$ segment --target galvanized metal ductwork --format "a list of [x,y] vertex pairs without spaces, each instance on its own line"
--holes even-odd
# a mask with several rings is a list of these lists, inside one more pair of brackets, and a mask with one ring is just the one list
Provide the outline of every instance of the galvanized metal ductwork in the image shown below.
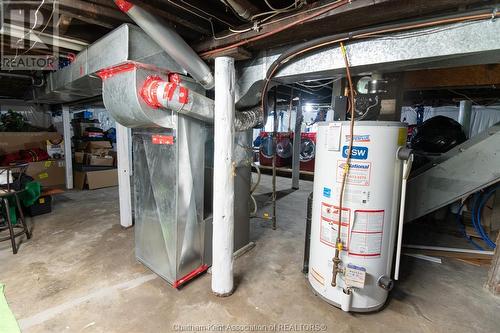
[[173,30],[169,28],[161,20],[140,7],[124,0],[115,0],[116,5],[124,12],[140,27],[181,66],[198,82],[206,89],[212,89],[214,86],[214,78],[208,66],[184,40]]
[[111,68],[129,61],[134,61],[162,68],[168,68],[170,71],[185,74],[183,68],[179,65],[140,28],[131,24],[123,24],[82,51],[77,55],[72,64],[48,75],[45,86],[37,88],[35,100],[40,103],[57,104],[68,102],[74,102],[100,96],[102,92],[102,80],[95,74],[106,68]]
[[[97,72],[103,81],[103,100],[106,108],[119,123],[130,128],[153,126],[172,127],[172,117],[174,113],[182,114],[212,124],[214,120],[215,105],[213,100],[204,96],[202,88],[190,78],[173,73],[169,73],[164,70],[153,66],[132,62],[129,62]],[[235,124],[236,131],[245,131],[262,122],[262,111],[260,107],[256,107],[236,113]]]

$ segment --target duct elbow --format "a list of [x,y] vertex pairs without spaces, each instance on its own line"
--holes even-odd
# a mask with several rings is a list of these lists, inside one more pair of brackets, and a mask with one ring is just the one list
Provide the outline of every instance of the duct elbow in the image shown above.
[[178,64],[198,82],[206,89],[210,89],[214,88],[214,78],[208,66],[198,55],[182,38],[177,32],[170,28],[158,18],[144,9],[125,0],[115,0],[115,4],[124,12],[155,42]]
[[215,82],[214,77],[210,71],[206,72],[204,77],[203,77],[198,80],[201,85],[207,90],[213,89],[215,86]]

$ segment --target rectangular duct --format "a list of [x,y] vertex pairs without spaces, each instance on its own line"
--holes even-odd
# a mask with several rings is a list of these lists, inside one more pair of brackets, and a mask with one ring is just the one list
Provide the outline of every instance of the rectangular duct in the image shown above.
[[179,73],[186,74],[184,70],[149,37],[138,27],[125,23],[79,53],[71,65],[48,75],[47,84],[36,91],[36,102],[40,103],[55,104],[73,102],[99,96],[102,92],[102,80],[96,75],[97,71],[124,63],[128,61],[135,61],[156,66],[162,68],[168,68],[172,71]]

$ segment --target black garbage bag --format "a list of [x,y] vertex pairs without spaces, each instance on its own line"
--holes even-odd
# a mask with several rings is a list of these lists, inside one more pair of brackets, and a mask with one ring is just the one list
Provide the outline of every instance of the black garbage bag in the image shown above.
[[427,120],[417,127],[412,136],[410,143],[412,149],[428,153],[444,153],[456,146],[462,143],[467,139],[462,127],[459,123],[452,119],[444,116],[437,116]]

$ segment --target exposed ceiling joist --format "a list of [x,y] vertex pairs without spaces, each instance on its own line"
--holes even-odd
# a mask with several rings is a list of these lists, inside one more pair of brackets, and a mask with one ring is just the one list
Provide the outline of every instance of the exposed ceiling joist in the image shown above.
[[59,34],[63,35],[66,34],[66,33],[68,29],[71,24],[73,18],[71,16],[61,15],[60,15],[58,20],[57,24],[56,24],[59,30]]
[[[60,8],[70,8],[78,10],[89,14],[95,18],[104,17],[112,19],[119,21],[130,22],[130,19],[116,7],[116,9],[113,7],[109,7],[85,1],[77,0],[59,0],[59,4]],[[111,0],[109,4],[114,4]]]
[[48,33],[35,31],[33,34],[26,34],[24,27],[19,26],[5,23],[1,32],[2,35],[23,40],[30,40],[37,43],[53,46],[55,45],[61,48],[74,51],[80,51],[84,49],[88,44],[88,43],[75,39],[62,36],[56,36]]
[[62,15],[76,19],[94,25],[100,26],[109,29],[113,29],[116,25],[102,19],[100,19],[83,15],[81,11],[77,11],[77,12],[65,9],[59,9],[59,14]]
[[[465,7],[473,5],[483,6],[492,4],[493,0],[463,0],[458,2],[454,0],[441,0],[437,1],[419,0],[355,0],[346,5],[339,7],[277,34],[249,44],[250,47],[258,49],[273,47],[303,40],[308,40],[319,37],[366,27],[382,23],[392,22],[405,19],[420,17],[427,15],[434,15],[439,12],[454,12]],[[285,15],[278,20],[277,18],[261,26],[261,29],[234,34],[230,34],[230,32],[220,33],[219,36],[229,36],[221,39],[208,38],[194,46],[195,50],[199,52],[229,46],[240,41],[247,40],[268,33],[293,22],[301,19],[319,10],[328,4],[332,4],[332,1],[319,1],[309,5],[298,12]]]

